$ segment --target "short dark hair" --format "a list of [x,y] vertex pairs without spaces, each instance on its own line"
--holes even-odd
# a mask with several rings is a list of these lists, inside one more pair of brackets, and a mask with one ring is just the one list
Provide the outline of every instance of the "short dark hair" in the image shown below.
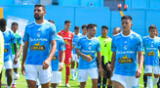
[[12,22],[11,26],[15,26],[14,25],[18,26],[18,23],[16,22]]
[[7,23],[5,19],[3,18],[1,18],[0,21],[0,27],[3,28],[7,25]]
[[121,18],[121,21],[125,19],[128,19],[132,21],[132,17],[130,16],[124,15],[126,16],[122,16]]
[[68,24],[66,23],[71,23],[71,21],[69,20],[67,20],[63,23]]
[[46,10],[45,6],[40,4],[37,4],[33,7],[37,8],[35,7],[42,7],[45,12]]
[[88,24],[87,27],[87,29],[91,29],[97,26],[96,24]]
[[100,28],[108,30],[108,27],[107,26],[103,26]]
[[149,26],[149,31],[152,29],[156,29],[157,31],[157,29],[156,25],[153,24]]
[[85,23],[83,26],[82,24],[82,29],[87,28],[87,25]]
[[76,26],[75,25],[74,30],[79,30],[79,28],[80,27]]

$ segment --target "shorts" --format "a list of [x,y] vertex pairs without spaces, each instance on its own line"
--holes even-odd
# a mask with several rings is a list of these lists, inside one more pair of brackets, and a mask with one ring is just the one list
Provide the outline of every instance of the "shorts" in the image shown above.
[[111,79],[113,81],[115,81],[121,84],[121,86],[122,84],[124,88],[139,88],[139,79],[134,76],[126,76],[115,74],[114,73]]
[[41,84],[45,84],[49,82],[50,82],[51,78],[51,70],[50,66],[49,68],[44,70],[42,67],[42,65],[27,65],[29,64],[25,65],[25,71],[26,75],[25,73],[26,80],[30,80],[37,81],[37,78],[39,80]]
[[18,58],[18,63],[16,64],[14,64],[14,61],[15,55],[12,55],[13,64],[13,68],[19,68],[20,66],[20,60]]
[[98,79],[98,69],[96,68],[92,68],[88,69],[79,69],[78,76],[79,83],[80,82],[86,82],[88,80],[88,76],[90,76],[92,80],[93,79]]
[[11,60],[7,60],[9,61],[4,62],[4,68],[7,69],[13,69],[13,61]]
[[57,84],[62,82],[62,75],[60,71],[52,71],[51,82],[52,83],[57,83]]
[[158,66],[156,66],[146,65],[144,69],[144,73],[151,73],[156,74],[160,74],[160,67]]
[[78,55],[76,54],[72,54],[72,61],[79,62]]

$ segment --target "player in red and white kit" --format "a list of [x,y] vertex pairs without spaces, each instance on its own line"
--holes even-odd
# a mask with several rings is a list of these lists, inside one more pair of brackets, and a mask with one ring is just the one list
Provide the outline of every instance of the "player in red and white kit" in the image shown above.
[[66,77],[65,84],[66,82],[66,87],[70,87],[69,83],[70,71],[70,67],[72,55],[72,43],[73,35],[74,35],[70,30],[71,22],[68,20],[65,21],[65,26],[64,30],[62,30],[57,34],[60,35],[64,40],[66,45],[65,56],[65,60],[64,61],[66,69]]

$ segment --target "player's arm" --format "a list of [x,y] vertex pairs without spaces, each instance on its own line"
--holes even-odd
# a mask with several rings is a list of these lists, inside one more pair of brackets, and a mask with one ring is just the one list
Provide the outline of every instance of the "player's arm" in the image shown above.
[[20,48],[18,52],[18,56],[17,54],[18,58],[19,58],[22,52],[23,46],[22,38],[20,37],[19,41],[17,42],[20,44]]
[[138,62],[139,66],[138,64],[138,70],[136,76],[138,78],[139,78],[142,72],[144,59],[143,52],[141,51],[139,52],[138,53]]
[[43,63],[43,69],[47,69],[48,68],[51,61],[55,53],[56,49],[56,40],[52,40],[51,43],[51,50],[49,56]]
[[88,55],[86,55],[81,52],[80,51],[77,47],[76,49],[76,53],[84,59],[88,61],[91,61],[92,59],[92,57]]
[[21,67],[22,69],[22,74],[26,73],[23,71],[25,71],[24,68],[25,68],[24,65],[26,60],[28,48],[28,42],[25,42],[23,48],[23,54]]
[[114,67],[114,66],[116,58],[116,52],[113,52],[112,55],[111,66],[111,70],[113,73]]
[[18,61],[18,52],[16,43],[13,43],[13,45],[15,53],[14,63],[15,65]]
[[143,43],[143,42],[141,38],[138,38],[139,41],[138,42],[137,46],[138,60],[138,69],[136,73],[136,78],[139,78],[142,72],[144,59],[143,50],[144,52]]
[[59,63],[60,68],[59,71],[62,71],[64,63],[65,55],[65,51],[59,51],[60,65]]
[[55,53],[56,49],[56,38],[57,34],[56,33],[56,29],[55,25],[51,25],[50,36],[51,47],[49,56],[48,57],[43,63],[43,69],[47,69],[48,68],[51,61]]

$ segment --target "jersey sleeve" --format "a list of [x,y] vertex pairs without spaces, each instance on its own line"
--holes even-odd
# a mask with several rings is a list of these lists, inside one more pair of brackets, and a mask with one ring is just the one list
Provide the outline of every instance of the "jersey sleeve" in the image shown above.
[[97,43],[96,51],[99,52],[101,51],[100,46],[100,42],[98,40]]
[[111,49],[113,53],[114,52],[116,51],[116,47],[115,42],[116,42],[114,37],[113,37],[111,45]]
[[108,55],[108,61],[111,61],[112,55],[111,44],[112,46],[112,39],[108,44],[108,52],[109,50]]
[[140,36],[138,37],[137,38],[137,52],[144,51],[142,38]]
[[28,42],[29,40],[29,36],[28,31],[26,26],[23,39],[24,42]]
[[56,26],[55,25],[51,25],[51,40],[56,40],[56,34],[57,36],[56,31]]

